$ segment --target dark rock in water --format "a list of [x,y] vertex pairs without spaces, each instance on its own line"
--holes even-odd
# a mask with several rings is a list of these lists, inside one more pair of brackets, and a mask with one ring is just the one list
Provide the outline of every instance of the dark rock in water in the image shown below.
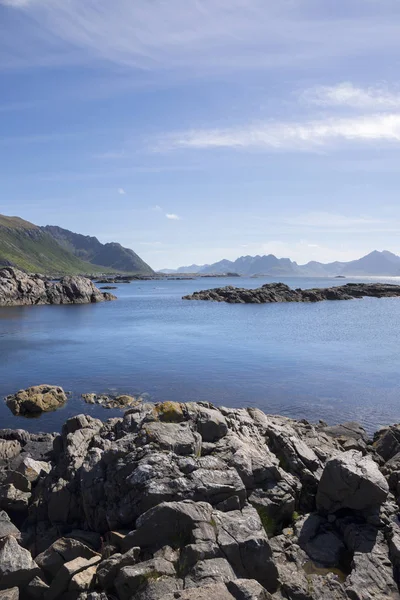
[[56,282],[49,281],[48,279],[40,275],[29,275],[17,269],[11,267],[7,267],[0,270],[0,306],[18,306],[52,304],[82,304],[102,302],[117,299],[112,294],[100,292],[95,286],[90,279],[79,276],[67,276]]
[[101,406],[106,409],[117,408],[126,409],[137,405],[141,403],[143,399],[139,396],[121,395],[118,396],[98,395],[94,393],[81,394],[83,399],[87,404],[96,404]]
[[113,290],[117,289],[117,286],[103,286],[98,289],[102,290]]
[[[400,523],[397,517],[400,497],[400,458],[392,439],[381,442],[388,432],[397,436],[396,426],[377,432],[374,449],[362,428],[353,422],[334,427],[265,414],[257,409],[216,408],[208,402],[151,404],[142,402],[123,414],[104,423],[85,414],[67,420],[60,435],[0,431],[0,440],[8,444],[3,450],[0,500],[6,508],[0,514],[0,588],[8,589],[5,598],[97,600],[290,600],[369,600],[381,598],[400,599]],[[25,450],[53,440],[53,452],[30,457]],[[351,443],[360,444],[361,452],[345,450]]]
[[348,300],[356,298],[371,297],[381,298],[386,297],[400,297],[400,286],[382,283],[349,283],[343,286],[335,286],[330,288],[300,289],[293,289],[282,283],[271,283],[255,289],[238,288],[231,286],[200,291],[183,297],[186,300],[199,300],[246,304],[247,303],[255,303],[259,304],[266,303],[303,302],[317,302],[327,300]]

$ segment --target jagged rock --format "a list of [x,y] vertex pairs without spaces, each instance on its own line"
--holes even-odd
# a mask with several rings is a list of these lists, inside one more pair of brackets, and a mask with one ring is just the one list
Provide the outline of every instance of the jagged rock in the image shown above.
[[80,304],[100,302],[114,300],[116,297],[108,293],[101,293],[92,282],[92,281],[84,277],[76,276],[67,276],[56,282],[50,281],[39,275],[29,275],[17,269],[11,267],[7,267],[0,270],[0,306],[18,306],[48,304]]
[[31,492],[24,492],[19,490],[12,484],[7,484],[0,487],[0,509],[3,509],[7,511],[23,512],[28,509],[29,503],[31,496]]
[[43,600],[46,596],[49,589],[49,586],[45,583],[41,577],[35,576],[30,582],[25,589],[25,593],[29,600]]
[[67,401],[67,397],[64,391],[61,387],[49,385],[38,385],[18,392],[6,398],[6,403],[14,415],[29,416],[55,410],[64,405]]
[[60,538],[45,551],[36,557],[36,562],[46,575],[48,578],[54,578],[63,565],[76,559],[80,559],[90,560],[94,558],[100,558],[100,555],[87,546],[76,540],[71,538]]
[[201,407],[198,411],[196,421],[197,429],[202,438],[203,442],[215,442],[226,435],[228,430],[226,420],[222,414],[217,410]]
[[21,534],[19,530],[11,521],[8,515],[5,511],[0,511],[0,540],[10,535],[14,536],[19,541]]
[[15,440],[8,440],[0,439],[0,461],[6,461],[15,457],[19,455],[21,451],[21,445],[19,441]]
[[237,578],[230,564],[226,558],[215,558],[197,562],[196,564],[185,578],[185,588],[200,587],[213,584],[225,583]]
[[156,580],[163,577],[174,577],[176,574],[173,564],[164,559],[151,559],[151,560],[132,566],[123,567],[120,571],[115,584],[120,600],[129,600],[134,596],[136,599],[136,594],[146,588],[149,581]]
[[373,446],[376,452],[386,461],[388,461],[396,455],[400,453],[400,425],[394,425],[390,427],[381,429],[375,434],[374,439]]
[[34,483],[43,475],[50,473],[51,469],[51,464],[47,462],[35,460],[29,456],[25,456],[16,470],[23,475],[30,483]]
[[13,588],[6,590],[0,591],[0,600],[19,600],[19,591],[18,587],[13,587]]
[[193,530],[202,523],[210,523],[212,515],[212,507],[208,504],[199,502],[187,501],[180,502],[162,503],[156,506],[145,513],[137,520],[136,525],[137,529],[126,537],[123,544],[125,548],[136,546],[156,550],[168,544],[174,547],[181,547],[187,544],[190,540]]
[[115,579],[120,569],[126,566],[134,566],[138,561],[140,551],[140,547],[134,547],[123,554],[118,553],[103,561],[98,565],[97,572],[97,578],[102,588],[106,590],[113,587]]
[[25,587],[34,577],[40,573],[38,566],[32,557],[29,551],[21,547],[13,536],[9,535],[0,541],[0,589],[5,589],[17,586],[21,588]]
[[201,439],[199,435],[191,430],[187,423],[178,423],[180,424],[170,423],[153,422],[147,424],[142,430],[142,437],[141,441],[144,445],[153,442],[160,448],[164,450],[170,450],[179,455],[187,456],[188,455],[199,455],[201,448]]
[[358,451],[349,451],[331,459],[326,464],[318,488],[316,501],[318,509],[325,512],[334,512],[342,508],[348,508],[361,511],[378,507],[386,500],[389,489],[387,482],[379,470],[375,462],[368,456],[364,457]]
[[[89,559],[81,557],[76,558],[68,562],[63,563],[59,570],[57,572],[46,594],[46,600],[55,600],[61,596],[69,587],[71,583],[73,587],[72,591],[80,589],[76,587],[81,583],[84,584],[84,582],[88,580],[84,578],[82,580],[76,579],[74,585],[72,582],[73,578],[82,572],[87,570],[96,565],[100,560],[100,556],[95,556]],[[91,571],[88,575],[91,583],[94,576]]]
[[299,529],[298,543],[312,561],[326,567],[339,567],[346,550],[345,544],[328,521],[318,515],[311,515],[303,521],[302,525],[296,524],[296,529]]
[[192,588],[166,595],[162,600],[210,600],[212,597],[212,600],[234,600],[234,598],[227,588],[225,584],[217,584],[205,585],[200,587]]
[[256,510],[249,506],[240,511],[234,511],[227,513],[213,512],[213,518],[216,524],[217,543],[224,555],[232,566],[237,576],[244,578],[256,580],[271,592],[275,592],[278,586],[278,573],[272,559],[272,552],[268,539]]
[[228,582],[226,585],[229,591],[233,596],[237,600],[272,600],[272,596],[268,593],[266,589],[261,586],[257,581],[249,579],[237,579],[237,580]]
[[96,404],[108,409],[115,408],[126,408],[138,405],[142,402],[142,398],[138,396],[120,395],[115,397],[104,395],[99,395],[92,393],[82,394],[83,400],[88,404]]
[[89,590],[93,588],[96,580],[97,566],[95,565],[88,568],[73,575],[68,587],[68,591],[78,591],[80,592]]

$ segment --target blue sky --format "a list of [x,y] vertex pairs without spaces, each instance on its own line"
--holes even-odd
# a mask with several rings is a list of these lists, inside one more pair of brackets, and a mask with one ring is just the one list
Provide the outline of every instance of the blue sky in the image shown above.
[[0,213],[19,216],[38,224],[56,224],[75,231],[96,236],[102,241],[117,241],[134,249],[156,269],[271,252],[300,262],[354,259],[376,248],[400,252],[400,2],[393,0],[160,0],[0,0],[0,178],[1,182]]

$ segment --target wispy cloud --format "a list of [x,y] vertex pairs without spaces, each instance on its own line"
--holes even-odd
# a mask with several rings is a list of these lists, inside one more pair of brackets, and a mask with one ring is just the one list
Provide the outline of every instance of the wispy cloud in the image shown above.
[[119,188],[118,191],[119,194],[122,195],[126,195],[126,192],[124,188]]
[[17,54],[9,51],[16,46],[15,36],[7,26],[7,20],[13,21],[13,15],[6,15],[5,28],[1,29],[0,54],[2,66],[42,65],[66,62],[78,63],[96,60],[107,61],[126,66],[150,70],[185,68],[194,73],[191,69],[194,65],[199,69],[253,68],[266,67],[273,68],[310,62],[323,64],[344,56],[368,54],[375,57],[384,50],[398,48],[397,8],[393,0],[369,3],[362,13],[356,9],[358,2],[350,0],[336,11],[332,9],[325,13],[315,0],[199,0],[191,2],[187,0],[134,0],[68,0],[0,0],[0,4],[11,6],[26,17],[23,46],[19,46]]
[[273,121],[253,123],[243,127],[235,127],[224,129],[201,129],[169,134],[159,141],[154,150],[163,151],[182,149],[198,149],[229,148],[243,150],[286,150],[317,151],[341,142],[356,142],[360,143],[377,142],[400,142],[400,113],[392,114],[373,114],[365,116],[356,116],[352,118],[338,118],[332,117],[324,119],[301,122],[281,122]]
[[352,82],[345,82],[332,86],[317,86],[307,90],[301,94],[301,98],[304,102],[323,107],[348,107],[361,110],[391,110],[400,108],[400,88],[394,89],[390,89],[388,85],[373,86],[364,88],[355,86]]
[[181,217],[179,215],[172,213],[168,213],[165,215],[167,219],[172,220],[181,220]]

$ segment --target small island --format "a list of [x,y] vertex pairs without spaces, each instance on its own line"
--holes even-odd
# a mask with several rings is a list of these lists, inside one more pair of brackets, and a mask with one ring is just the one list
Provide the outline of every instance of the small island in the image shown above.
[[236,304],[244,304],[253,303],[257,304],[270,303],[299,302],[318,302],[326,300],[348,300],[366,297],[384,298],[391,297],[400,297],[400,285],[395,285],[383,283],[351,283],[341,286],[333,286],[328,288],[294,289],[283,283],[270,283],[255,289],[238,288],[233,286],[204,290],[183,297],[184,300],[197,300],[221,302]]

